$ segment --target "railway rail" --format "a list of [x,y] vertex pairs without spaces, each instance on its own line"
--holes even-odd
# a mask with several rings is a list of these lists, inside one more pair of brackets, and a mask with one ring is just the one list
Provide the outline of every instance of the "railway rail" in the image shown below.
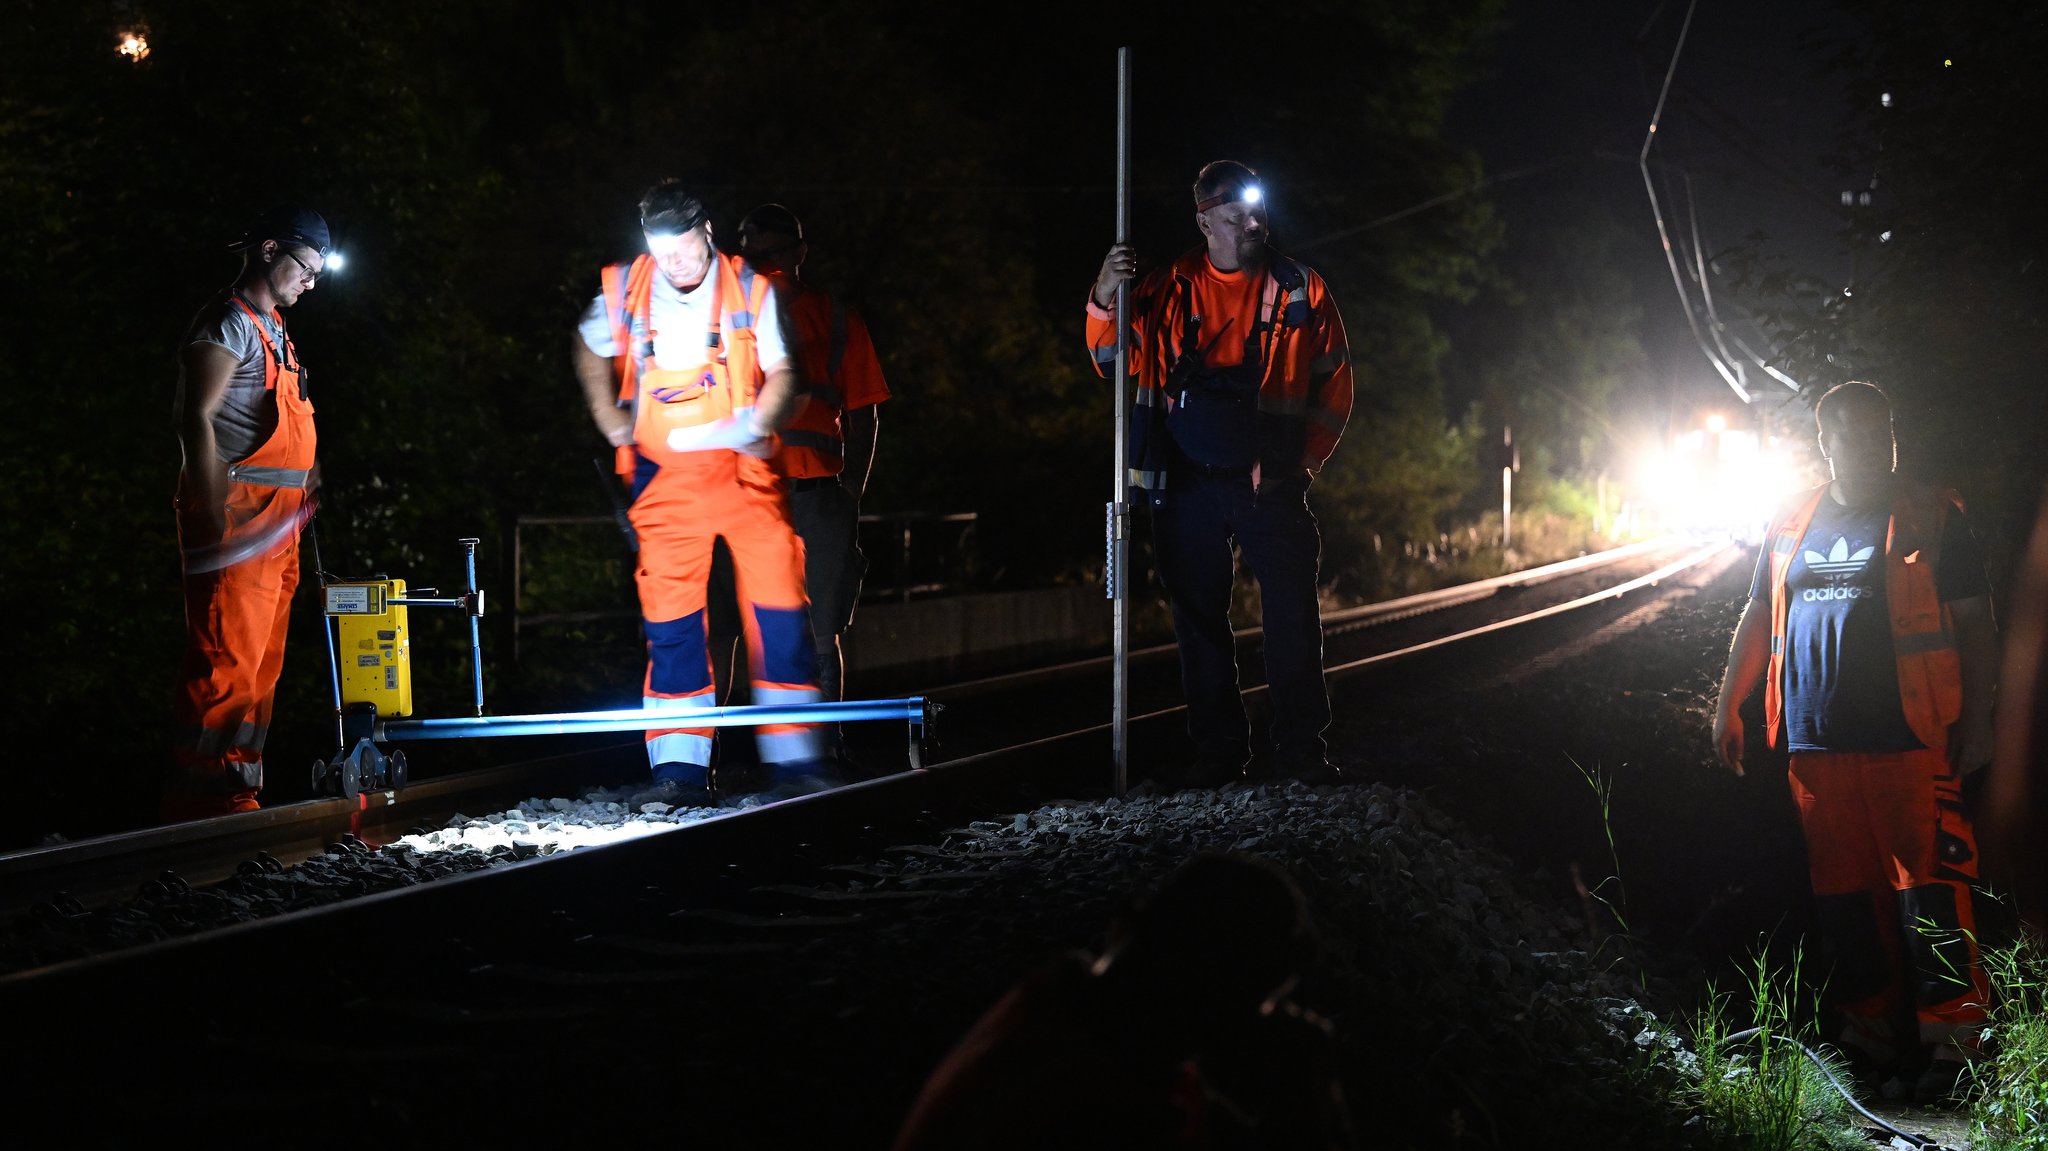
[[[1395,830],[1405,798],[1382,787],[1239,789],[1151,798],[1142,784],[1123,813],[1113,801],[1046,801],[1064,781],[1100,793],[1108,747],[1107,724],[1076,724],[1061,731],[800,799],[723,813],[622,845],[532,858],[513,851],[481,868],[406,875],[380,893],[371,884],[266,918],[0,976],[0,1000],[16,1030],[15,1110],[30,1127],[73,1141],[153,1139],[192,1123],[231,1124],[269,1146],[330,1146],[341,1118],[355,1141],[523,1140],[676,1138],[702,1146],[882,1146],[921,1073],[958,1027],[957,1009],[901,1014],[903,1004],[928,1000],[986,1002],[993,988],[965,991],[977,963],[1030,953],[1032,914],[1058,939],[1073,927],[1041,922],[1051,901],[1031,896],[1027,917],[1009,922],[1000,906],[1070,868],[1067,834],[1095,841],[1085,866],[1102,873],[1101,841],[1130,843],[1133,858],[1172,856],[1203,834],[1285,831],[1289,818],[1355,843]],[[1397,706],[1404,690],[1429,694],[1528,676],[1652,619],[1679,600],[1664,588],[1699,589],[1732,573],[1741,549],[1709,545],[1650,548],[1331,616],[1331,649],[1346,632],[1376,637],[1329,660],[1335,700]],[[256,843],[314,842],[335,831],[314,812],[284,809],[146,835],[77,849],[131,869],[249,849],[235,872],[274,881],[339,854],[374,870],[379,852],[348,830],[291,869]],[[414,813],[576,777],[562,762],[530,760],[472,778],[423,781],[405,789]],[[963,709],[979,697],[1013,710],[1023,693],[1105,673],[1103,660],[941,688]],[[1931,1149],[1926,1115],[1873,1104],[1871,1137],[1898,1136]],[[195,906],[209,892],[164,869],[139,894],[160,909]],[[961,955],[932,942],[936,923],[959,930],[964,915],[1009,924]],[[1172,743],[1178,707],[1135,715],[1147,741]],[[733,997],[765,989],[783,1002],[755,1011]],[[1393,629],[1442,604],[1422,636]],[[637,743],[607,751],[641,771]],[[876,978],[877,965],[909,968],[900,979]],[[43,915],[84,911],[70,896]],[[789,1074],[790,1089],[745,1080]],[[1171,655],[1169,646],[1135,654],[1140,663]],[[1536,952],[1526,962],[1566,962],[1559,952]],[[31,868],[45,881],[79,872]],[[1472,915],[1470,904],[1422,913]],[[622,1100],[592,1098],[624,1084]],[[824,1066],[782,1067],[820,1055]]]
[[[933,828],[1041,797],[1102,791],[1110,775],[1110,724],[1103,715],[1111,659],[1096,657],[1051,667],[915,691],[937,703],[922,765],[801,799],[687,817],[606,849],[551,853],[519,843],[468,869],[410,859],[382,882],[304,883],[288,898],[254,902],[230,931],[203,927],[202,893],[282,875],[375,857],[381,848],[461,814],[619,785],[646,769],[638,740],[596,739],[584,750],[362,794],[356,801],[325,799],[0,856],[0,921],[31,933],[138,903],[194,909],[184,930],[146,930],[68,948],[13,948],[11,969],[0,971],[0,996],[119,979],[118,972],[226,950],[320,950],[302,940],[336,933],[336,915],[359,915],[368,934],[404,934],[399,923],[475,917],[480,906],[526,899],[528,889],[613,889],[654,855],[665,875],[746,875],[750,884],[890,843],[911,841]],[[1652,597],[1658,585],[1736,550],[1710,541],[1662,540],[1325,615],[1325,656],[1335,697],[1345,681],[1400,666],[1424,675],[1503,674],[1596,627],[1586,616]],[[1170,644],[1129,652],[1131,779],[1180,749],[1179,685]],[[913,762],[904,745],[921,732],[881,723],[847,729],[865,762]],[[1244,629],[1247,708],[1260,709],[1265,684],[1257,679],[1257,629]],[[694,888],[675,897],[736,907],[749,905],[744,893]]]

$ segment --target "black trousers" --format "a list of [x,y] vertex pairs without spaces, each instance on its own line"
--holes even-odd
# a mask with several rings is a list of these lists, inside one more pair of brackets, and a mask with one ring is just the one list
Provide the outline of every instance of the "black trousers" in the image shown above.
[[1323,763],[1331,711],[1322,668],[1322,638],[1317,590],[1321,536],[1306,501],[1307,476],[1270,481],[1255,495],[1249,474],[1210,472],[1189,468],[1170,474],[1166,501],[1152,510],[1156,565],[1172,611],[1188,713],[1188,731],[1200,760],[1243,763],[1251,749],[1249,724],[1240,693],[1230,611],[1235,574],[1233,543],[1258,583],[1262,603],[1265,662],[1272,706],[1271,751],[1279,768]]

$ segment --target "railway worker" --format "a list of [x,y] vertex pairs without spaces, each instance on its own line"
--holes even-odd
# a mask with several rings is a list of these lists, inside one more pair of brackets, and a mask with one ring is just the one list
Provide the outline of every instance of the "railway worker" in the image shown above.
[[[647,731],[652,799],[678,806],[716,804],[710,771],[714,728],[687,726],[687,713],[716,706],[705,621],[713,542],[722,538],[732,554],[755,705],[800,705],[819,701],[801,545],[792,527],[786,484],[774,465],[776,436],[804,401],[795,365],[787,351],[772,279],[717,251],[705,206],[673,177],[650,187],[638,205],[647,252],[601,271],[601,289],[581,318],[572,357],[595,424],[617,451],[617,469],[631,492],[629,517],[639,543],[636,577],[648,653],[643,695],[647,709],[679,712],[678,728]],[[827,786],[816,724],[772,724],[755,729],[760,760],[770,768],[769,793],[793,795]]]
[[243,257],[237,278],[199,309],[180,340],[173,417],[182,456],[174,503],[181,560],[186,640],[174,696],[172,761],[161,797],[160,815],[167,823],[257,809],[264,780],[263,754],[286,644],[290,602],[299,580],[298,537],[313,508],[318,479],[314,411],[305,371],[282,314],[315,287],[330,254],[330,229],[321,214],[289,206],[260,215],[230,249]]
[[[1192,766],[1167,781],[1208,787],[1238,779],[1251,763],[1251,735],[1240,693],[1230,614],[1235,547],[1257,579],[1262,601],[1265,664],[1271,693],[1271,770],[1311,782],[1338,782],[1324,739],[1332,715],[1322,668],[1322,640],[1317,587],[1321,537],[1306,500],[1309,484],[1337,446],[1352,407],[1354,374],[1337,306],[1318,273],[1266,246],[1266,202],[1254,170],[1233,160],[1205,164],[1193,184],[1194,222],[1205,242],[1138,280],[1130,294],[1129,364],[1136,383],[1128,482],[1150,506],[1156,564],[1171,607],[1194,750]],[[1115,360],[1117,288],[1137,273],[1134,248],[1118,243],[1106,254],[1087,303],[1086,339],[1098,370],[1107,376]]]
[[[740,253],[751,267],[770,278],[783,309],[784,336],[809,399],[780,434],[780,466],[789,483],[791,516],[802,542],[819,688],[825,701],[843,700],[843,636],[852,621],[867,561],[858,546],[859,504],[869,478],[877,439],[878,405],[891,396],[863,316],[840,298],[802,282],[801,267],[809,252],[800,220],[784,205],[770,202],[754,207],[738,224]],[[725,605],[732,594],[728,562],[713,567],[712,646],[717,671],[728,671],[737,637],[737,614]],[[837,723],[821,726],[827,755],[848,771],[852,767]]]
[[1966,523],[1959,497],[1898,476],[1891,404],[1879,387],[1861,381],[1837,385],[1814,407],[1820,448],[1833,480],[1790,499],[1772,519],[1730,651],[1712,732],[1718,754],[1729,770],[1743,774],[1743,703],[1762,680],[1766,739],[1789,752],[1789,781],[1807,845],[1816,925],[1830,974],[1826,990],[1843,1023],[1838,1041],[1876,1082],[1897,1074],[1921,1102],[1944,1098],[1979,1045],[1987,1007],[1987,983],[1978,958],[1971,890],[1980,873],[1975,837],[1961,794],[1963,776],[1987,765],[1993,750],[1992,703],[1998,669],[1998,645],[1982,555]]

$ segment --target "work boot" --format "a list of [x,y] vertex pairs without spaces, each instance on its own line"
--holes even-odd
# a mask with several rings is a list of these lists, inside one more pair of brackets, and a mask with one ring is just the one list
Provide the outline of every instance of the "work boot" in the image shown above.
[[653,778],[647,786],[628,796],[625,804],[630,808],[644,810],[647,806],[659,804],[671,809],[694,807],[710,808],[719,806],[718,796],[710,785],[708,768],[699,765],[680,763],[663,763],[653,768]]
[[1968,1064],[1963,1060],[1936,1057],[1913,1080],[1912,1101],[1918,1106],[1950,1106],[1960,1103],[1962,1095],[1969,1085]]
[[837,771],[837,766],[831,759],[819,759],[793,761],[772,765],[772,773],[768,787],[757,794],[759,803],[768,803],[829,790],[842,785],[843,781]]

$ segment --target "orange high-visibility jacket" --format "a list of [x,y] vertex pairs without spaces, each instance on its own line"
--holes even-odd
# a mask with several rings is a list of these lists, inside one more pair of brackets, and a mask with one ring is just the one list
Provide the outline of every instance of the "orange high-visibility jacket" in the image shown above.
[[869,332],[859,312],[826,292],[809,289],[791,276],[771,276],[783,313],[785,340],[810,399],[781,431],[783,473],[793,479],[839,475],[845,466],[842,412],[872,406],[890,397]]
[[[1241,342],[1247,333],[1256,334],[1264,351],[1258,398],[1259,463],[1263,476],[1277,477],[1302,470],[1318,472],[1334,450],[1347,423],[1353,403],[1353,370],[1341,317],[1321,277],[1313,270],[1274,252],[1259,273],[1265,279],[1250,313],[1232,318],[1227,342]],[[1165,426],[1169,400],[1168,377],[1190,343],[1223,319],[1204,299],[1201,288],[1211,274],[1206,249],[1197,246],[1170,265],[1143,276],[1130,293],[1129,364],[1136,379],[1128,483],[1157,499],[1163,492],[1172,450]],[[1089,300],[1086,336],[1097,372],[1108,377],[1116,359],[1116,319]]]
[[[716,298],[705,338],[705,360],[721,362],[733,393],[727,408],[752,407],[765,380],[755,346],[754,323],[769,295],[770,281],[735,256],[713,254]],[[653,365],[654,347],[650,317],[653,281],[659,270],[652,255],[642,253],[630,265],[608,264],[601,273],[601,296],[618,353],[612,359],[619,383],[618,405],[633,409],[638,426],[642,398],[638,382]],[[709,466],[713,461],[703,453],[674,453],[663,443],[640,443],[619,448],[618,468],[621,475],[632,475],[637,452],[663,467]],[[776,473],[773,463],[740,454],[737,461],[742,474],[757,483],[771,483]]]
[[[1902,708],[1914,735],[1929,749],[1946,750],[1948,728],[1960,717],[1962,700],[1960,660],[1949,609],[1940,600],[1936,581],[1940,543],[1949,509],[1963,506],[1958,493],[1900,481],[1895,492],[1885,548],[1885,586]],[[1767,537],[1771,542],[1771,645],[1765,697],[1765,725],[1770,746],[1777,747],[1783,725],[1784,648],[1789,601],[1785,578],[1805,530],[1830,485],[1824,484],[1797,497]]]

